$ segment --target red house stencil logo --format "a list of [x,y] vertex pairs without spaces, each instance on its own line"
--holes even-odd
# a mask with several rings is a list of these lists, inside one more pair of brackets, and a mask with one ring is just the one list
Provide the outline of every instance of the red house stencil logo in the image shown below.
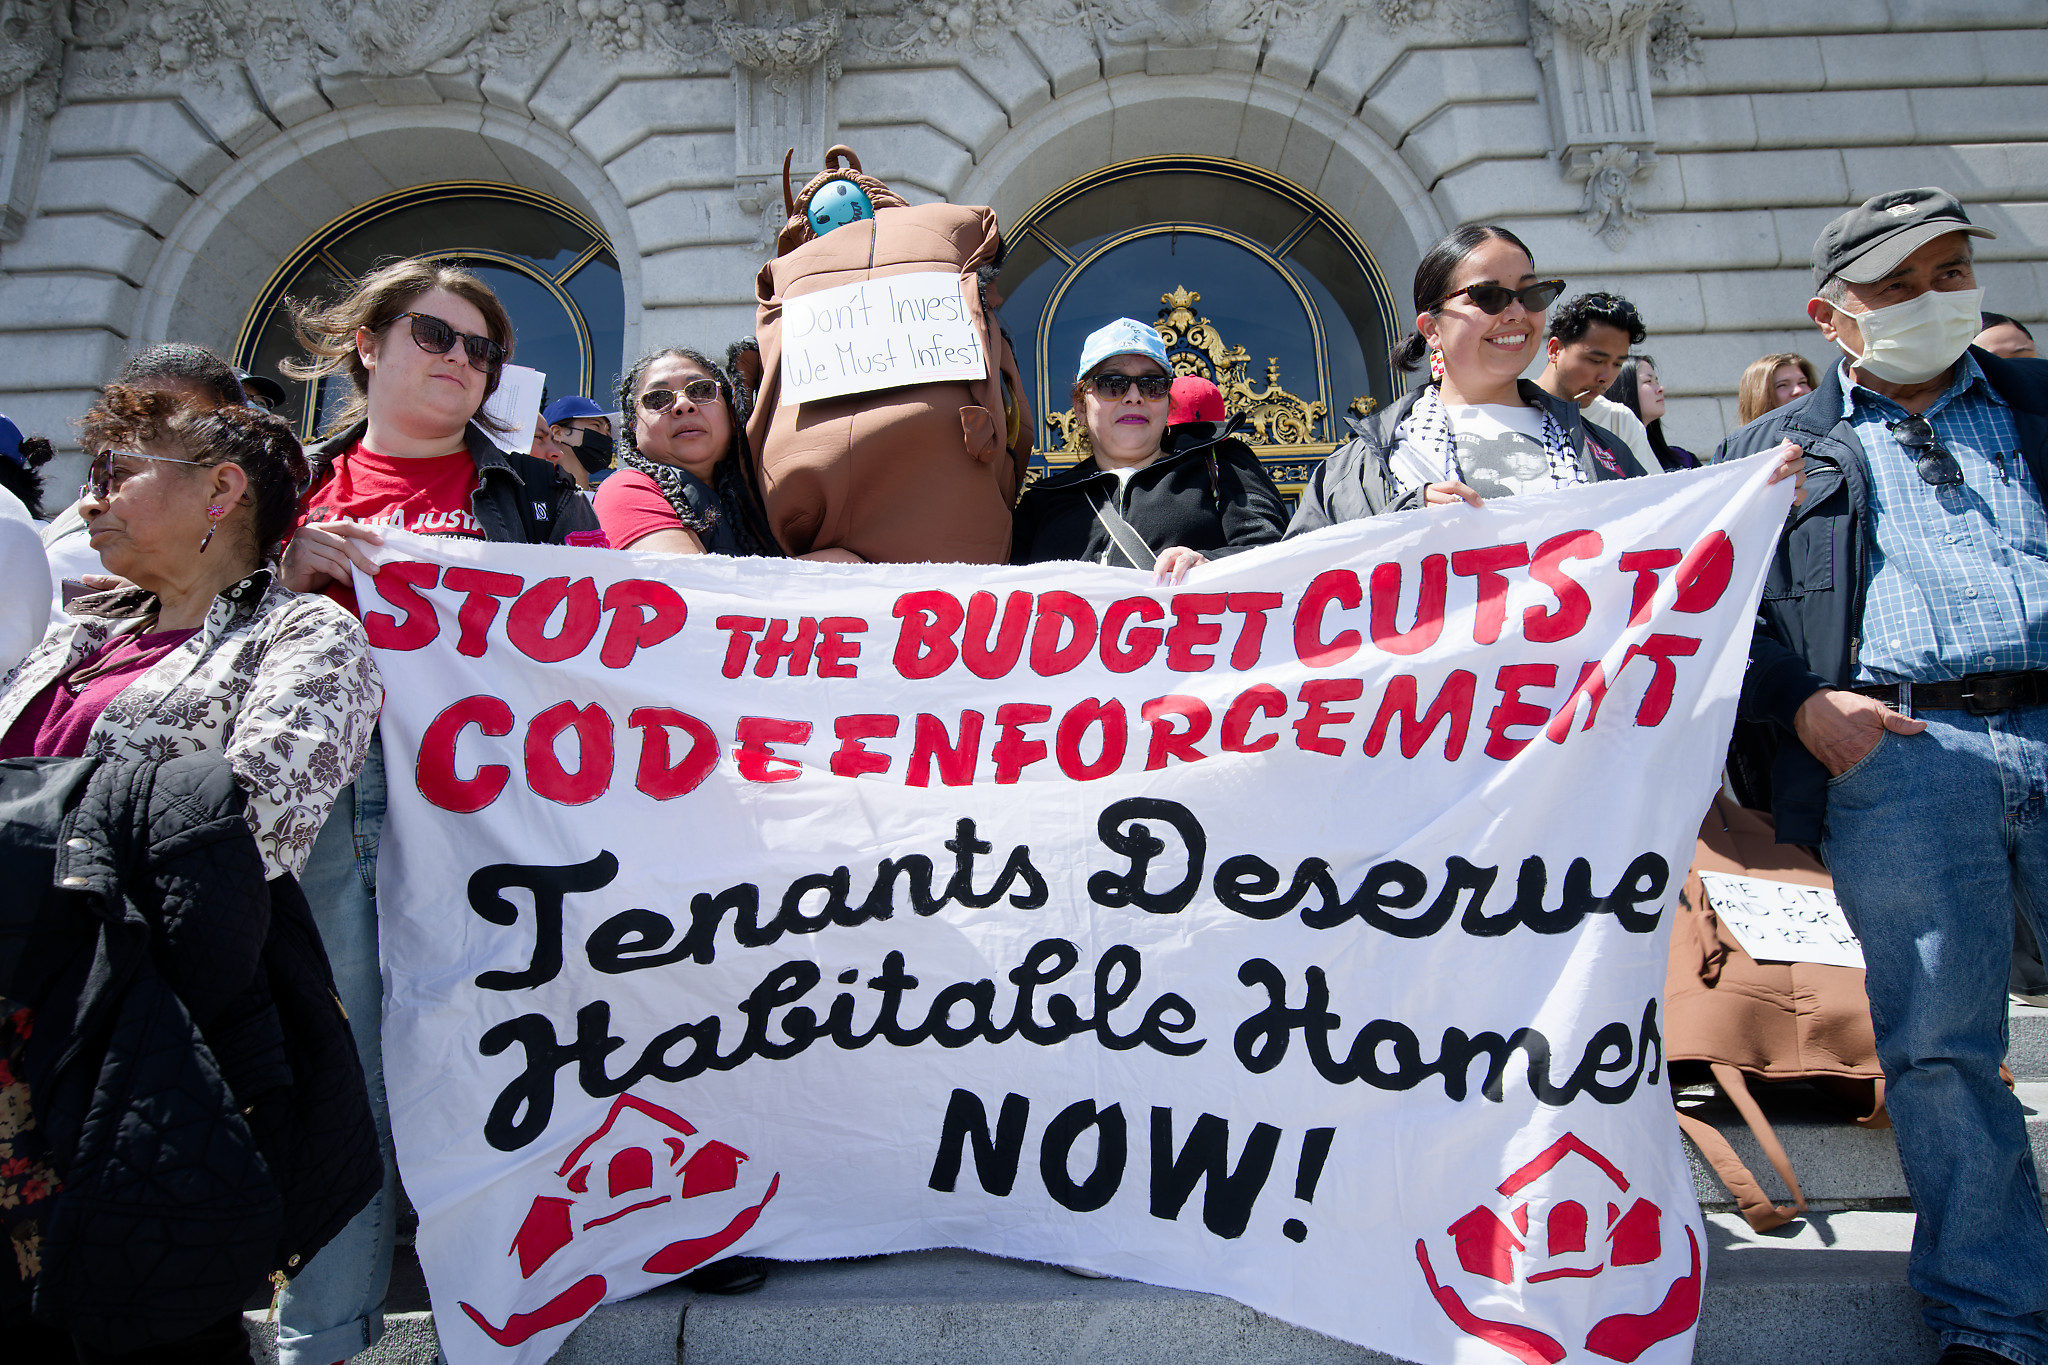
[[[1416,1259],[1433,1298],[1460,1330],[1494,1346],[1523,1365],[1557,1365],[1571,1354],[1563,1343],[1528,1323],[1487,1318],[1472,1310],[1457,1285],[1462,1281],[1481,1293],[1492,1285],[1520,1287],[1526,1303],[1540,1302],[1544,1284],[1608,1276],[1614,1298],[1641,1296],[1640,1287],[1665,1255],[1664,1211],[1647,1199],[1629,1196],[1630,1182],[1612,1162],[1569,1132],[1498,1185],[1498,1200],[1479,1204],[1446,1227],[1441,1276],[1426,1238],[1416,1241]],[[1655,1307],[1643,1313],[1615,1313],[1596,1322],[1581,1346],[1588,1355],[1629,1365],[1657,1343],[1689,1331],[1699,1317],[1703,1264],[1696,1233],[1685,1227],[1691,1269],[1670,1284]]]
[[[551,1192],[535,1195],[506,1255],[516,1261],[523,1282],[567,1248],[616,1236],[609,1231],[634,1218],[662,1217],[671,1225],[692,1222],[689,1201],[737,1189],[747,1154],[721,1141],[700,1139],[696,1127],[672,1111],[629,1094],[618,1095],[602,1123],[579,1142],[555,1173]],[[467,1301],[459,1306],[499,1346],[517,1346],[540,1332],[580,1319],[603,1301],[609,1286],[604,1274],[592,1273],[534,1308],[514,1313],[499,1327]],[[777,1172],[761,1199],[705,1234],[674,1240],[645,1260],[640,1269],[659,1276],[678,1276],[715,1257],[745,1236],[780,1187]]]

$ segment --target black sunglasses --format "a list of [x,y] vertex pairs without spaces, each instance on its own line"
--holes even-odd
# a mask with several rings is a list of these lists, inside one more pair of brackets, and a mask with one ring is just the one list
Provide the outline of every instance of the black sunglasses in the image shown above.
[[1169,376],[1159,375],[1132,376],[1116,372],[1105,372],[1092,377],[1091,383],[1096,395],[1109,400],[1121,400],[1134,383],[1142,397],[1148,400],[1159,400],[1169,395],[1172,380]]
[[1463,295],[1487,315],[1496,316],[1505,311],[1512,301],[1520,301],[1526,311],[1533,314],[1544,312],[1567,286],[1565,280],[1547,280],[1516,289],[1493,283],[1472,284],[1449,292],[1437,305],[1438,310],[1451,299]]
[[488,373],[497,369],[506,359],[506,349],[490,337],[459,332],[438,317],[418,312],[407,312],[397,316],[401,319],[410,319],[411,338],[423,351],[437,355],[447,354],[459,340],[463,343],[468,361],[474,368]]
[[678,389],[656,388],[648,390],[639,397],[639,405],[649,413],[663,412],[673,406],[679,396],[695,405],[704,405],[721,398],[721,389],[716,381],[706,378],[696,378],[684,382]]
[[1915,456],[1918,474],[1924,482],[1935,487],[1960,486],[1966,481],[1955,456],[1941,445],[1931,425],[1923,416],[1914,415],[1895,423],[1889,423],[1888,427],[1901,446]]

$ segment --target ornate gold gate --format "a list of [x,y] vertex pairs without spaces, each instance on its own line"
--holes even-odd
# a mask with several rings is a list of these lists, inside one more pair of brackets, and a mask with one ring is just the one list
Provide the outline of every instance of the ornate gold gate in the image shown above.
[[[1291,503],[1299,494],[1319,460],[1337,447],[1335,443],[1316,439],[1329,413],[1324,401],[1304,399],[1283,387],[1278,357],[1267,357],[1263,389],[1250,378],[1250,355],[1244,347],[1229,345],[1213,323],[1195,310],[1202,294],[1181,285],[1162,295],[1157,326],[1176,376],[1198,375],[1212,380],[1222,394],[1227,414],[1245,416],[1241,438],[1256,452]],[[1060,446],[1042,452],[1049,468],[1067,468],[1088,456],[1087,438],[1079,414],[1070,409],[1047,414],[1047,421],[1060,437]],[[1361,417],[1377,409],[1378,399],[1361,395],[1348,404],[1349,413]]]

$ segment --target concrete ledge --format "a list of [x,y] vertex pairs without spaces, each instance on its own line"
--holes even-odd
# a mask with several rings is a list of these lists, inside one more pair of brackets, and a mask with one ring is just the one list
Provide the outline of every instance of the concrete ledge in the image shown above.
[[698,1298],[683,1323],[682,1365],[873,1365],[1042,1365],[1087,1360],[1133,1365],[1186,1365],[1189,1361],[1228,1360],[1239,1365],[1392,1365],[1393,1358],[1270,1319],[1227,1299],[1118,1280],[1084,1280],[1053,1267],[957,1251],[929,1251],[858,1263],[820,1263],[779,1268],[757,1294],[727,1299]]
[[[1082,1280],[1049,1266],[947,1249],[874,1259],[779,1266],[759,1293],[727,1299],[668,1288],[599,1310],[575,1332],[555,1359],[563,1365],[762,1365],[1045,1365],[1105,1361],[1121,1365],[1175,1365],[1226,1360],[1235,1365],[1401,1365],[1395,1359],[1268,1318],[1227,1299],[1118,1280]],[[1938,1345],[1919,1320],[1920,1301],[1904,1281],[1911,1213],[1854,1211],[1813,1215],[1775,1233],[1755,1235],[1733,1214],[1707,1217],[1710,1263],[1695,1361],[1702,1365],[1845,1365],[1933,1358]],[[387,1336],[356,1365],[434,1365],[437,1344],[426,1312],[390,1314]],[[251,1336],[258,1361],[274,1362],[273,1329],[251,1314]]]

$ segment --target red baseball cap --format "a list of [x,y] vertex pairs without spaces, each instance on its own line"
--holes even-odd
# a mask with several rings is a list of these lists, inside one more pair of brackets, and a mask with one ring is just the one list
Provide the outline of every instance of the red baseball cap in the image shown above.
[[1220,422],[1226,420],[1225,403],[1218,387],[1207,378],[1190,375],[1177,378],[1171,386],[1168,425],[1202,421]]

